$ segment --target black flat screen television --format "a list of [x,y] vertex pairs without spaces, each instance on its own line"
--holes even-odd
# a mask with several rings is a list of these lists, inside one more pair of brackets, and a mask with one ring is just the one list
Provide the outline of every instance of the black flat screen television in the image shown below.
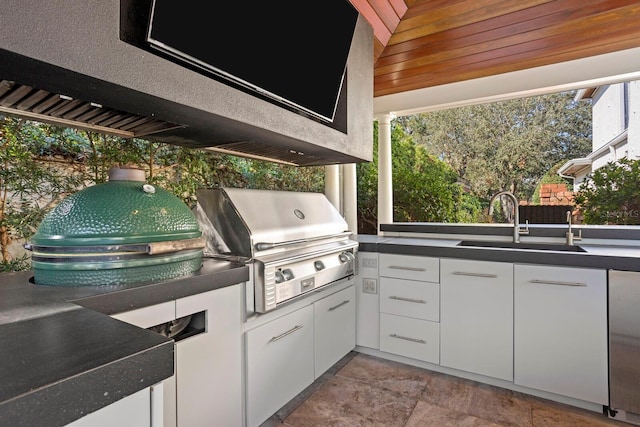
[[287,0],[242,2],[231,0],[220,1],[200,0],[153,0],[146,39],[153,48],[257,94],[328,123],[333,122],[344,78],[350,47],[356,24],[358,13],[348,0],[324,0],[313,2]]

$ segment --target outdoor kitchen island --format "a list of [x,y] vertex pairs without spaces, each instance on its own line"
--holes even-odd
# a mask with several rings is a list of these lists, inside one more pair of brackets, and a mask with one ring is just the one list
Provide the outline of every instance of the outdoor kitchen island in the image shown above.
[[0,367],[0,426],[62,426],[150,387],[174,375],[174,341],[153,332],[124,323],[109,316],[114,313],[129,311],[211,291],[223,290],[247,281],[249,276],[247,266],[225,261],[205,259],[202,268],[194,274],[167,281],[123,286],[62,287],[34,285],[31,271],[4,274],[0,287],[0,356],[3,361]]

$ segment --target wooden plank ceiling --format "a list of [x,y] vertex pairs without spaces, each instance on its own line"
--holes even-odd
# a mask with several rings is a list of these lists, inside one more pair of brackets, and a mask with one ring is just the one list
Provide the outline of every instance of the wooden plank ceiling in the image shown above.
[[615,0],[349,0],[372,26],[374,31],[374,97],[398,93],[593,56],[640,46],[640,1]]

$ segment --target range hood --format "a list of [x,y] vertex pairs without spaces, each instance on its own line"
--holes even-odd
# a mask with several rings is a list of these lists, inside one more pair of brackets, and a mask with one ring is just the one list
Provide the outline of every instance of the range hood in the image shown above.
[[123,41],[120,35],[123,8],[133,0],[85,1],[62,0],[49,4],[32,4],[14,0],[3,2],[3,12],[0,16],[0,112],[36,120],[126,137],[139,137],[149,140],[302,166],[322,165],[368,161],[372,159],[373,129],[373,66],[372,62],[373,36],[371,27],[362,17],[358,18],[347,65],[346,90],[340,102],[344,111],[344,132],[264,100]]

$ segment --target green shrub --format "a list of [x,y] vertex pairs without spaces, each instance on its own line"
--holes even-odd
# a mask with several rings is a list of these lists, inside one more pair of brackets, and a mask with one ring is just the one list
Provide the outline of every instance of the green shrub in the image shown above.
[[624,158],[617,162],[610,162],[588,175],[575,197],[575,201],[584,216],[583,223],[588,224],[612,224],[635,225],[640,224],[640,160],[631,160]]

